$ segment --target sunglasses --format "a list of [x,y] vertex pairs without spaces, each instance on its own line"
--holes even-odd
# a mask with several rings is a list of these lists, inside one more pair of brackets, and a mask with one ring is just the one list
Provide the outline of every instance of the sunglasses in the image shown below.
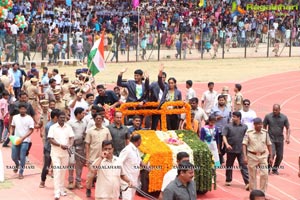
[[244,103],[245,106],[249,106],[251,104],[247,103]]

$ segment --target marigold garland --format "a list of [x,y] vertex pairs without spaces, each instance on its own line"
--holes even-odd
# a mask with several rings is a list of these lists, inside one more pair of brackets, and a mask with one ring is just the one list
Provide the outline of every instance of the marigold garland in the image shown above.
[[[129,110],[129,108],[137,108],[139,104],[139,102],[131,102],[122,104],[120,108],[119,109],[123,114],[123,120],[125,116],[132,115],[142,115],[146,116],[153,115],[161,115],[161,126],[163,131],[167,131],[167,125],[166,116],[168,115],[185,113],[186,115],[186,129],[190,130],[192,129],[191,118],[191,107],[188,103],[181,101],[168,101],[170,102],[165,102],[161,107],[160,109],[157,109],[159,105],[159,102],[146,102],[142,107],[137,109]],[[168,108],[172,107],[172,109]],[[150,107],[151,109],[148,108]]]
[[149,162],[150,164],[150,169],[154,169],[149,172],[149,183],[148,192],[160,191],[161,189],[163,178],[166,172],[168,172],[172,167],[173,162],[172,157],[172,152],[170,148],[163,142],[158,138],[154,130],[140,130],[136,131],[141,135],[142,139],[142,142],[139,148],[140,151],[146,154],[150,154]]
[[214,161],[212,157],[212,155],[208,147],[205,143],[200,140],[198,135],[192,131],[182,130],[176,130],[175,132],[177,133],[178,137],[182,139],[185,143],[189,145],[189,147],[193,150],[194,162],[195,166],[200,170],[195,170],[195,176],[194,180],[196,184],[196,190],[200,192],[202,192],[211,191],[212,187],[212,178],[214,178],[214,189],[216,189],[216,176],[214,166]]

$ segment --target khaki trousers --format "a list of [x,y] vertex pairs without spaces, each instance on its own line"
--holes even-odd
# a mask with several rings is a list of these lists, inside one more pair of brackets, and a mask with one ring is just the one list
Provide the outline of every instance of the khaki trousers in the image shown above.
[[[248,165],[249,181],[249,185],[250,191],[258,189],[263,190],[261,191],[266,192],[268,180],[268,155],[266,154],[259,156],[253,155],[255,154],[248,153],[247,158],[248,156]],[[260,172],[260,188],[257,188],[257,170],[261,171]]]
[[91,164],[88,169],[88,172],[86,180],[86,189],[91,189],[92,187],[93,181],[96,176],[97,171],[96,173],[96,171],[92,169]]

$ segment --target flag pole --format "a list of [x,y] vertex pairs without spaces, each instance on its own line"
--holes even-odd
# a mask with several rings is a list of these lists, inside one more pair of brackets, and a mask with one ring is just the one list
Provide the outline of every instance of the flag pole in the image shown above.
[[139,30],[140,22],[140,6],[137,7],[138,9],[137,8],[138,12],[138,29],[137,44],[137,62],[139,59],[139,42],[140,28]]

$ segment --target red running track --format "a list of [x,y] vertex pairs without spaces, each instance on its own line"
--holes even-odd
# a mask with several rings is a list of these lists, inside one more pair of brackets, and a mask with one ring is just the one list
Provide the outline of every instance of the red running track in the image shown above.
[[[291,127],[291,143],[288,145],[285,144],[284,151],[284,159],[282,163],[283,169],[279,171],[280,175],[270,175],[267,194],[270,199],[285,200],[300,200],[300,178],[298,178],[298,157],[300,150],[297,148],[300,144],[299,131],[300,133],[300,120],[299,116],[300,112],[298,108],[300,93],[300,71],[296,71],[292,72],[271,75],[245,81],[240,83],[243,85],[242,92],[245,98],[251,99],[251,108],[256,111],[257,115],[263,118],[268,113],[272,111],[272,105],[275,103],[281,104],[283,113],[287,115],[290,121]],[[248,199],[249,195],[249,192],[245,191],[241,175],[239,171],[235,170],[233,174],[233,181],[231,186],[225,186],[225,171],[221,169],[217,171],[217,190],[212,191],[198,197],[198,199],[229,200],[235,200]],[[34,134],[32,138],[34,144],[31,151],[31,159],[35,164],[42,165],[42,144],[38,135]],[[207,89],[207,83],[195,83],[194,87],[200,100],[202,92]],[[235,82],[230,83],[215,83],[215,89],[220,92],[223,85],[230,86],[231,94],[233,96],[233,89]],[[87,199],[85,196],[85,189],[80,190],[73,190],[74,193],[83,199]],[[185,84],[179,84],[178,87],[185,94]],[[82,177],[85,177],[86,173],[86,169],[85,169]],[[136,197],[137,200],[144,199],[140,197]]]

